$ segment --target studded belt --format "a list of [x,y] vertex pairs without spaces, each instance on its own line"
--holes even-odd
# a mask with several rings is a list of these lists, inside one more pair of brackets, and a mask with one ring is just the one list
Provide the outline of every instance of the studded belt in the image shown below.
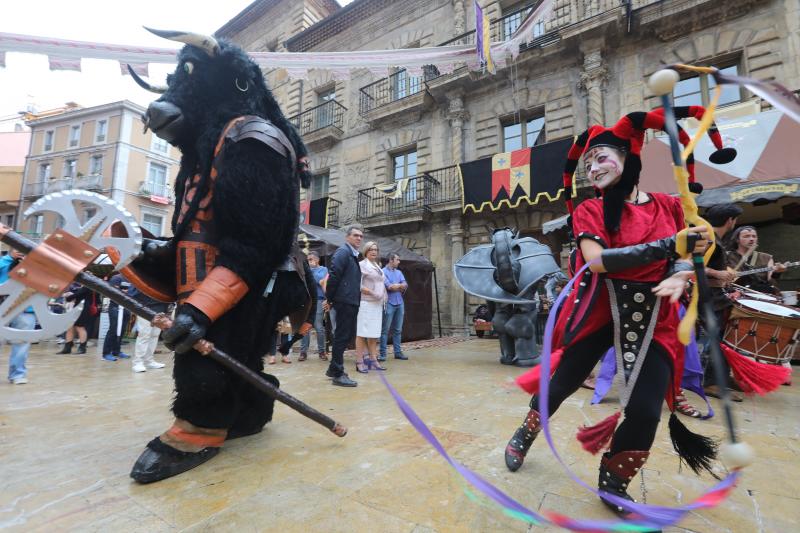
[[646,283],[606,278],[606,283],[609,293],[611,312],[614,325],[614,344],[616,355],[617,371],[615,381],[619,388],[621,405],[626,406],[634,387],[653,337],[661,301],[662,300],[651,292],[656,283]]

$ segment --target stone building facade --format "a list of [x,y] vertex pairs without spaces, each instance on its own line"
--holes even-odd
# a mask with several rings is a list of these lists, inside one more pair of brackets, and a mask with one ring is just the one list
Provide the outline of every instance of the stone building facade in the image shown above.
[[[26,159],[20,195],[16,230],[36,239],[55,231],[60,222],[60,217],[53,214],[37,215],[24,220],[21,216],[29,206],[45,194],[68,189],[84,189],[100,193],[113,199],[134,215],[141,226],[157,236],[169,235],[174,202],[173,185],[179,166],[179,152],[150,131],[142,132],[141,117],[146,109],[128,100],[88,108],[72,107],[61,113],[28,121],[31,132],[30,150]],[[96,211],[88,204],[76,207],[79,218],[86,222]]]
[[[431,258],[436,265],[443,323],[451,332],[464,331],[474,304],[452,281],[452,264],[469,248],[489,241],[492,228],[509,226],[540,239],[559,252],[566,237],[562,233],[542,234],[542,224],[566,213],[561,200],[492,211],[462,213],[460,183],[455,165],[534,143],[550,142],[575,135],[593,123],[610,123],[625,113],[657,107],[646,86],[647,77],[665,64],[680,62],[715,66],[760,79],[777,79],[794,91],[800,87],[800,4],[794,0],[555,0],[553,19],[536,28],[536,38],[528,44],[510,68],[499,69],[496,75],[469,72],[465,67],[445,76],[430,68],[416,78],[400,68],[381,78],[364,69],[353,71],[349,79],[339,81],[323,70],[311,72],[307,79],[291,81],[282,70],[267,71],[268,79],[286,113],[296,121],[312,151],[311,165],[318,178],[309,194],[337,199],[334,221],[340,226],[357,221],[369,230],[398,240],[408,247]],[[256,2],[217,32],[248,50],[329,51],[393,49],[473,42],[475,24],[472,3],[466,0],[356,0],[341,9],[335,2],[319,0],[265,0]],[[514,32],[536,1],[481,1],[490,17],[493,40],[502,40]],[[709,79],[698,77],[681,81],[674,97],[682,104],[703,103],[708,99]],[[766,106],[745,90],[725,91],[723,113],[752,112]],[[390,198],[375,187],[392,183],[398,177],[414,177],[399,198]]]

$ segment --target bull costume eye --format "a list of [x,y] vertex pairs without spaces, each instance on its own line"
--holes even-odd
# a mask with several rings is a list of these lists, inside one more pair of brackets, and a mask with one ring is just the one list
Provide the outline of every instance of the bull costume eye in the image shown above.
[[191,62],[187,62],[185,63],[184,64],[184,69],[187,74],[190,75],[192,74],[194,67],[193,63]]

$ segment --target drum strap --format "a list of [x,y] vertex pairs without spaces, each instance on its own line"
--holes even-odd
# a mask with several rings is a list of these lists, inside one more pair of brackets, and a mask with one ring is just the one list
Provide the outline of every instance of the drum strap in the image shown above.
[[615,380],[619,392],[621,406],[625,408],[630,398],[652,341],[661,302],[661,298],[655,296],[652,292],[653,284],[614,279],[605,279],[609,294],[611,311],[614,327],[614,344],[617,370]]

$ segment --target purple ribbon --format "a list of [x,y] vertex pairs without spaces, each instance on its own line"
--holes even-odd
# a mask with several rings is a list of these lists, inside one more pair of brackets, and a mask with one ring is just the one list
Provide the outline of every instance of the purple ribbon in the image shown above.
[[[691,511],[716,505],[712,499],[705,499],[713,493],[730,490],[738,479],[739,472],[734,471],[699,498],[689,504],[675,508],[635,503],[602,490],[603,498],[638,515],[635,519],[623,520],[576,520],[546,511],[548,518],[524,506],[468,468],[453,459],[427,426],[382,374],[378,374],[401,411],[409,422],[460,475],[486,496],[509,511],[512,516],[531,522],[550,523],[576,531],[644,531],[650,529],[658,529],[675,524]],[[563,461],[555,448],[549,429],[549,411],[548,400],[552,338],[557,310],[570,292],[573,284],[591,263],[584,266],[566,286],[559,296],[549,314],[545,331],[541,362],[541,373],[539,406],[542,431],[551,450],[571,479],[599,496],[601,492],[588,485],[573,473]]]

